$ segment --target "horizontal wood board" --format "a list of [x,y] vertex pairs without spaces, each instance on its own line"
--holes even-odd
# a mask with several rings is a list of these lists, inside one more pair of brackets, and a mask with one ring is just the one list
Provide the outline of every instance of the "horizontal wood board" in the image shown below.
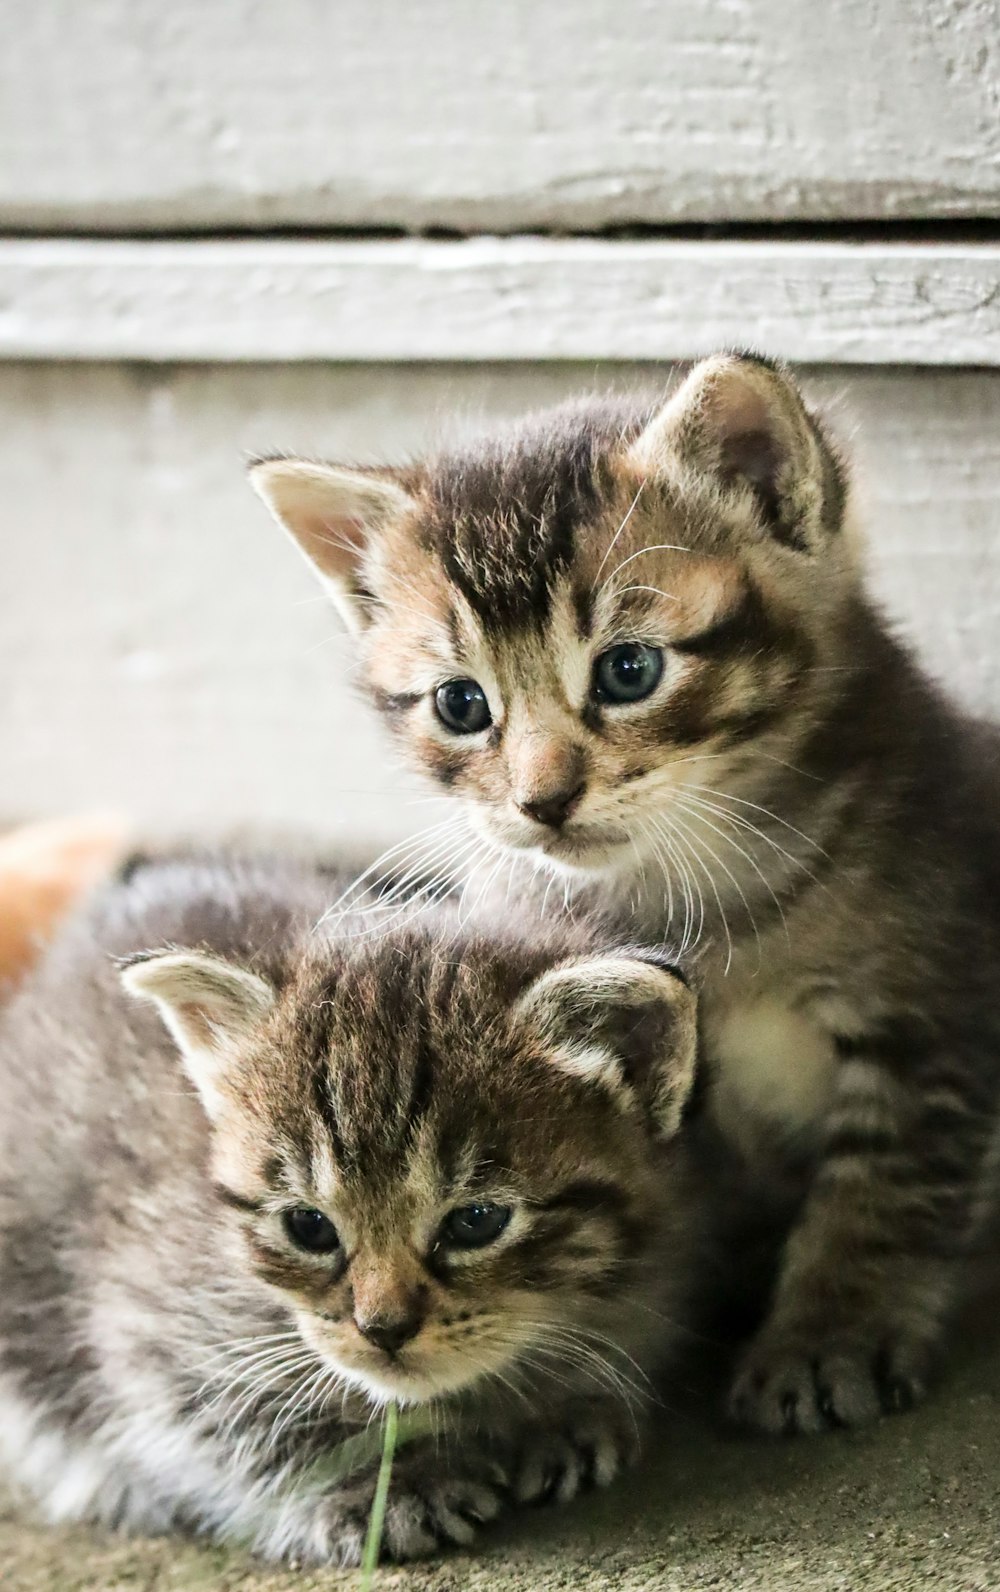
[[0,226],[71,231],[375,227],[587,231],[611,225],[1000,216],[1000,14],[996,0],[546,0],[509,0],[493,5],[452,0],[212,0],[35,0],[11,6],[0,66]]
[[184,361],[491,361],[683,359],[723,346],[754,346],[791,360],[849,364],[1000,365],[1000,244],[893,244],[635,241],[522,237],[450,241],[178,241],[0,240],[0,358]]

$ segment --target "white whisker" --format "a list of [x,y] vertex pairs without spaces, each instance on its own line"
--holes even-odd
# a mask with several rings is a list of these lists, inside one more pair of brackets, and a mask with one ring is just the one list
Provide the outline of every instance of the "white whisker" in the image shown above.
[[624,559],[619,564],[604,581],[600,589],[602,593],[606,590],[618,574],[631,563],[637,559],[646,555],[660,551],[668,551],[684,553],[689,553],[693,550],[674,544],[653,544],[639,549]]
[[[775,903],[784,924],[784,914],[766,878],[746,851],[735,842],[727,833],[698,810],[682,801],[679,806],[691,821],[705,826],[744,857],[755,869]],[[758,925],[746,895],[738,879],[719,854],[702,836],[701,842],[705,849],[732,884],[742,903],[756,940],[759,971],[763,963],[763,953]]]
[[[700,938],[704,922],[704,903],[699,884],[686,859],[680,837],[674,831],[665,815],[661,815],[659,821],[652,821],[672,865],[676,869],[685,901],[685,917],[680,950],[681,954],[686,953]],[[695,895],[697,891],[700,914],[697,933],[695,929]]]
[[604,568],[613,550],[626,527],[637,505],[646,484],[643,478],[624,517],[611,540],[606,550],[595,576],[592,589],[596,588]]
[[[737,820],[730,815],[720,812],[709,804],[701,802],[697,797],[689,800],[681,800],[680,805],[693,819],[706,825],[743,857],[758,876],[773,901],[781,920],[787,940],[790,938],[786,917],[781,903],[769,880],[753,856],[729,834],[704,816],[704,810],[712,812],[724,822],[734,826]],[[760,954],[760,938],[758,933],[757,938],[759,956]]]
[[803,874],[810,879],[815,879],[815,875],[805,862],[775,840],[757,825],[740,813],[736,813],[702,797],[687,794],[695,787],[684,787],[684,794],[680,799],[684,805],[694,804],[748,835],[754,837],[765,844],[793,870]]
[[685,788],[722,798],[738,805],[754,809],[791,832],[823,856],[828,856],[819,843],[771,810],[757,803],[706,786],[690,784]]
[[[727,944],[727,954],[724,972],[728,974],[731,967],[734,952],[733,939],[715,877],[710,867],[705,863],[702,853],[703,847],[729,877],[735,885],[736,881],[728,868],[720,860],[714,851],[704,838],[693,834],[675,810],[670,817],[671,823],[686,836],[690,846],[692,856],[701,868],[707,878],[715,899]],[[748,913],[756,935],[756,926],[747,906]]]

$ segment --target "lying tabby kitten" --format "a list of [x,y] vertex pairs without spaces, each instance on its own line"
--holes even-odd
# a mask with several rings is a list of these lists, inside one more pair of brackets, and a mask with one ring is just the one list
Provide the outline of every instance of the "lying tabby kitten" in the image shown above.
[[508,436],[408,469],[349,470],[281,459],[258,464],[253,483],[317,568],[358,638],[361,679],[413,759],[455,793],[488,852],[503,850],[557,875],[564,890],[625,906],[643,937],[682,931],[686,947],[702,941],[703,1024],[717,1116],[758,1167],[795,1175],[806,1195],[768,1316],[738,1375],[731,1401],[736,1417],[773,1432],[861,1422],[920,1395],[992,1187],[1000,1057],[1000,767],[997,737],[946,704],[867,598],[851,528],[846,468],[785,371],[761,359],[723,355],[701,363],[662,407],[584,401],[528,420]]
[[[415,1437],[396,1457],[385,1542],[389,1555],[405,1559],[449,1542],[464,1543],[507,1502],[570,1498],[586,1482],[606,1483],[636,1448],[646,1373],[670,1351],[700,1236],[683,1140],[673,1141],[694,1068],[694,997],[659,955],[604,945],[584,927],[554,926],[528,946],[500,924],[464,931],[445,912],[372,934],[309,935],[330,896],[329,878],[263,864],[151,864],[108,890],[61,936],[2,1018],[0,1041],[0,1457],[57,1520],[88,1518],[150,1532],[179,1525],[250,1543],[266,1557],[349,1564],[359,1559],[378,1462],[337,1481],[337,1445],[388,1399],[423,1408],[446,1441]],[[165,942],[198,950],[146,951]]]

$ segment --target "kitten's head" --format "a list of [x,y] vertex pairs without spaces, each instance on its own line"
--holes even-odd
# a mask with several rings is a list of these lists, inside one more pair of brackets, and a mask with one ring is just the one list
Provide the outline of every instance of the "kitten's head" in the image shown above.
[[416,762],[469,802],[473,822],[493,840],[577,870],[621,864],[649,839],[667,802],[693,782],[735,790],[759,752],[782,758],[816,719],[815,705],[843,657],[858,577],[844,530],[846,487],[843,469],[786,373],[762,359],[721,355],[700,364],[661,408],[588,401],[534,417],[503,439],[405,470],[348,470],[287,459],[263,461],[253,468],[254,485],[315,567],[357,637],[361,678]]
[[692,1079],[695,1048],[694,996],[661,957],[633,949],[601,950],[570,928],[545,930],[539,946],[410,928],[352,948],[315,950],[282,989],[252,972],[204,954],[174,950],[138,960],[122,973],[129,991],[157,1002],[212,1121],[214,1182],[242,1232],[249,1267],[291,1305],[306,1342],[372,1398],[418,1401],[453,1392],[484,1377],[508,1378],[548,1367],[557,1376],[609,1340],[649,1330],[649,1289],[660,1284],[669,1234],[684,1218],[671,1207],[666,1165]]

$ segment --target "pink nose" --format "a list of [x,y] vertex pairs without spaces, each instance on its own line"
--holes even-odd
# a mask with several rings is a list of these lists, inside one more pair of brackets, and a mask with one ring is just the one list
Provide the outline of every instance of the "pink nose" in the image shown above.
[[585,791],[585,784],[581,782],[572,788],[567,788],[533,799],[518,804],[520,811],[540,824],[554,828],[560,828],[578,805]]

